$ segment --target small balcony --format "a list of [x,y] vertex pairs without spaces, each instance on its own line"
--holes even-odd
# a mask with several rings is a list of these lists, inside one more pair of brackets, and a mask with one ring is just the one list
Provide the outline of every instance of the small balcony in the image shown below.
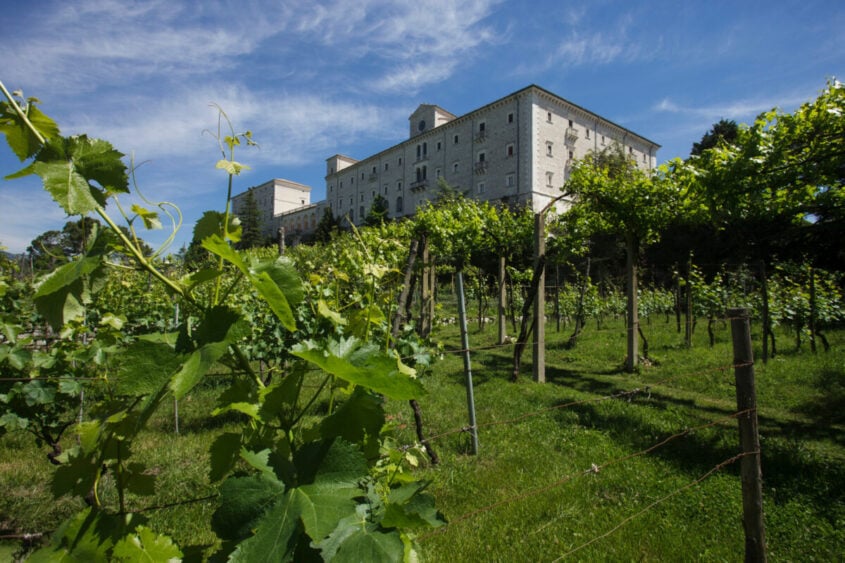
[[410,183],[410,190],[415,193],[423,191],[427,188],[429,183],[428,179],[423,179]]
[[565,142],[571,144],[577,141],[579,135],[576,129],[572,127],[567,127],[565,134]]
[[487,161],[479,161],[475,163],[474,170],[476,174],[486,174],[488,169],[488,165]]

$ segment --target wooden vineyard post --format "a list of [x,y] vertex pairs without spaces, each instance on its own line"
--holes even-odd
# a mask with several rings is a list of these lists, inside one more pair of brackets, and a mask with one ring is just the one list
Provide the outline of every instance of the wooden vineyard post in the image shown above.
[[546,383],[545,368],[545,270],[544,266],[545,260],[545,212],[535,214],[534,229],[535,240],[534,245],[535,250],[534,263],[538,273],[538,280],[534,302],[533,362],[533,380],[540,383]]
[[741,446],[744,456],[741,460],[741,475],[743,506],[743,523],[745,535],[745,562],[766,562],[766,549],[762,497],[761,455],[759,435],[753,358],[748,310],[743,308],[728,309],[728,314],[731,324],[734,358],[738,420]]
[[507,302],[506,285],[506,259],[503,255],[499,257],[498,280],[498,305],[497,312],[498,334],[498,344],[501,345],[505,344],[506,336],[506,322],[505,315]]
[[467,401],[469,417],[469,429],[472,439],[472,454],[477,456],[478,450],[478,440],[471,367],[468,334],[467,319],[463,278],[462,270],[458,270],[456,277],[458,296],[459,319],[460,325],[462,350],[465,372]]

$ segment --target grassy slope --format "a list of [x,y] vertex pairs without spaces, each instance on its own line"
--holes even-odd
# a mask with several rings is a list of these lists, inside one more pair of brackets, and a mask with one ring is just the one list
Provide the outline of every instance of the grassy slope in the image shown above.
[[[573,351],[560,346],[569,332],[555,333],[549,326],[547,354],[547,385],[532,384],[530,361],[519,384],[507,383],[511,348],[479,352],[472,357],[480,437],[480,456],[468,456],[468,434],[453,434],[434,441],[443,464],[428,471],[441,509],[454,522],[441,533],[421,539],[429,559],[440,561],[502,560],[552,560],[603,534],[657,500],[694,481],[738,452],[736,423],[732,418],[717,426],[698,430],[647,455],[611,465],[594,474],[586,470],[643,450],[669,436],[729,416],[735,409],[732,364],[729,330],[721,327],[715,348],[708,348],[704,331],[700,329],[692,350],[687,350],[673,327],[660,321],[645,327],[655,364],[632,376],[619,371],[625,353],[624,332],[619,324],[599,331],[592,325]],[[788,353],[756,368],[764,451],[765,507],[771,559],[832,560],[845,552],[845,421],[845,356],[841,333],[830,354]],[[672,559],[741,560],[744,551],[737,463],[636,517],[614,533],[573,554],[573,560]],[[431,436],[466,425],[467,417],[461,358],[449,354],[426,381],[430,393],[421,403]],[[512,424],[490,424],[581,399],[590,401],[565,408],[555,408]],[[471,335],[472,349],[493,344],[495,326]],[[624,398],[601,398],[639,388],[643,392]],[[447,342],[458,342],[452,329],[442,334]]]
[[[661,320],[644,327],[655,363],[636,375],[623,375],[624,331],[617,322],[598,329],[591,324],[574,350],[562,349],[568,330],[558,334],[548,326],[547,385],[531,383],[530,348],[526,353],[522,379],[515,385],[507,381],[512,348],[494,348],[472,354],[480,438],[480,455],[468,455],[469,435],[458,432],[434,440],[442,465],[420,470],[432,480],[439,507],[453,523],[419,541],[428,561],[550,561],[589,541],[597,540],[571,556],[575,560],[741,560],[743,551],[740,488],[736,465],[729,466],[700,483],[645,511],[605,538],[599,537],[657,501],[692,482],[738,452],[735,420],[693,432],[647,455],[604,465],[645,449],[673,434],[730,416],[734,409],[730,340],[727,328],[718,329],[716,346],[711,349],[700,326],[692,351],[682,347],[682,337]],[[827,354],[794,353],[784,335],[780,347],[788,351],[765,365],[756,365],[764,457],[765,512],[771,560],[833,560],[845,549],[845,333],[828,334],[835,349]],[[135,449],[159,477],[156,499],[130,499],[137,507],[166,504],[213,493],[207,478],[207,447],[228,423],[201,417],[213,400],[213,388],[205,388],[180,405],[182,433],[174,436],[172,412],[161,412]],[[0,532],[48,532],[79,505],[69,500],[53,501],[48,489],[52,469],[41,452],[22,437],[5,436],[0,443]],[[424,380],[429,392],[420,402],[428,436],[462,428],[467,420],[461,357],[448,353]],[[149,512],[154,528],[170,533],[182,546],[209,544],[215,539],[207,523],[216,501],[210,500]],[[388,407],[405,429],[400,431],[400,441],[413,441],[411,412],[403,402]],[[471,348],[492,345],[495,326],[471,331]],[[448,349],[459,347],[456,328],[445,327],[437,333]],[[639,388],[641,393],[608,400],[609,395]],[[512,423],[508,420],[537,411],[545,411]],[[556,408],[571,401],[587,401],[564,408]],[[595,463],[600,472],[587,472]]]

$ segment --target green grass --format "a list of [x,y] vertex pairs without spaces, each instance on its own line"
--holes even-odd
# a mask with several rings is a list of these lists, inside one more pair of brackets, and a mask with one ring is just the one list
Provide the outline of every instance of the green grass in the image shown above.
[[[425,470],[442,511],[453,522],[439,533],[420,539],[426,556],[433,561],[551,561],[623,524],[618,530],[571,555],[572,560],[742,560],[744,550],[738,464],[727,466],[699,484],[678,492],[739,451],[736,423],[730,416],[736,409],[730,336],[727,326],[718,331],[716,345],[710,349],[704,330],[699,330],[690,351],[672,325],[658,322],[645,326],[653,363],[632,376],[621,372],[625,352],[624,328],[616,322],[599,331],[591,325],[572,351],[561,346],[572,329],[556,334],[551,325],[547,328],[546,385],[531,383],[531,361],[525,362],[519,383],[508,383],[512,348],[485,350],[472,355],[480,448],[478,457],[469,455],[469,436],[463,432],[434,440],[442,465]],[[770,557],[774,560],[832,560],[845,552],[845,428],[842,410],[845,357],[841,332],[829,354],[787,351],[774,360],[756,366],[761,424],[766,521]],[[421,402],[428,434],[435,436],[468,424],[462,358],[448,353],[426,382],[429,393]],[[641,451],[674,434],[720,420],[724,423],[692,432],[647,455],[612,464],[596,473],[587,470]],[[471,329],[470,347],[483,348],[494,344],[495,326],[483,330]],[[453,349],[458,341],[456,329],[450,327],[439,334]],[[607,397],[635,389],[642,392],[618,398]],[[530,414],[516,423],[491,424]],[[585,401],[562,409],[553,407],[575,401]],[[648,505],[669,496],[651,509]]]
[[[469,435],[459,430],[468,424],[462,357],[449,352],[460,347],[455,326],[440,327],[435,336],[445,344],[444,358],[422,379],[429,393],[420,399],[426,432],[442,460],[440,465],[420,468],[450,525],[419,539],[426,561],[551,561],[591,541],[568,560],[683,560],[734,561],[743,559],[742,506],[737,464],[729,465],[697,484],[691,484],[739,451],[736,425],[731,346],[728,327],[718,327],[716,345],[710,349],[704,327],[698,328],[692,349],[687,349],[673,325],[660,320],[644,325],[652,362],[635,375],[623,374],[624,327],[610,320],[600,330],[589,324],[575,349],[564,349],[571,327],[557,334],[552,323],[547,327],[546,385],[531,382],[530,346],[526,351],[520,381],[509,383],[512,347],[495,348],[495,326],[471,327],[470,344],[473,349],[472,362],[480,447],[478,456],[470,455]],[[766,528],[770,560],[837,560],[845,548],[845,331],[830,331],[831,353],[795,352],[787,335],[781,336],[782,355],[755,366],[762,440]],[[216,390],[208,384],[180,403],[181,433],[174,434],[172,408],[164,407],[135,445],[135,452],[157,476],[157,497],[128,499],[133,508],[155,507],[213,495],[216,487],[208,482],[208,446],[219,433],[233,429],[234,421],[207,418]],[[20,434],[0,439],[0,535],[50,531],[81,506],[77,500],[53,499],[48,490],[52,470],[44,454]],[[213,499],[144,512],[156,530],[170,534],[182,546],[213,546],[216,540],[208,522],[217,502]],[[412,413],[405,402],[388,402],[388,410],[399,426],[399,443],[414,442]],[[680,437],[653,452],[624,459],[682,431],[722,421]],[[0,560],[14,549],[0,543]],[[641,392],[609,398],[638,388]]]

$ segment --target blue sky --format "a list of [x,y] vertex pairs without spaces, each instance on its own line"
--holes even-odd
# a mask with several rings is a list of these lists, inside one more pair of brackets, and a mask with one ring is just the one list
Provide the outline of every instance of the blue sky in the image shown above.
[[[657,161],[687,156],[692,143],[721,118],[747,122],[773,106],[788,111],[817,96],[828,78],[845,76],[845,5],[840,1],[605,1],[393,0],[307,1],[285,0],[137,0],[35,0],[5,4],[0,15],[0,36],[5,49],[0,78],[9,89],[40,98],[43,110],[58,121],[64,134],[83,133],[106,139],[137,162],[136,183],[148,199],[173,201],[183,210],[185,223],[172,252],[189,240],[194,221],[206,209],[223,209],[227,178],[213,167],[220,154],[212,137],[202,131],[217,128],[212,102],[224,107],[238,131],[251,130],[261,148],[241,150],[236,159],[252,167],[235,180],[236,193],[277,176],[313,186],[312,200],[323,199],[325,159],[337,152],[361,159],[407,138],[408,117],[420,103],[432,103],[459,115],[534,83],[662,144]],[[0,244],[17,253],[42,231],[60,228],[68,219],[34,178],[0,182]],[[20,165],[5,146],[0,147],[0,177],[16,171]],[[154,246],[167,235],[159,230],[141,234]]]

